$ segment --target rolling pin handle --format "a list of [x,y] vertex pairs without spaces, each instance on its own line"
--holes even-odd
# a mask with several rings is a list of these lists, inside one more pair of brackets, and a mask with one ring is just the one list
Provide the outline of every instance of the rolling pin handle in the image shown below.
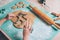
[[60,29],[60,26],[59,25],[55,23],[54,26],[56,26],[56,28]]

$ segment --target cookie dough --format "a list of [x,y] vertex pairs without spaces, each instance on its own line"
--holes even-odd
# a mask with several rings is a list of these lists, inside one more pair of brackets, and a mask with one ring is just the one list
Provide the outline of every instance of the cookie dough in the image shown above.
[[27,20],[32,23],[30,23],[31,25],[31,27],[34,21],[35,17],[31,12],[27,12],[19,10],[12,13],[16,16],[12,18],[11,21],[12,21],[14,26],[17,28],[23,28]]

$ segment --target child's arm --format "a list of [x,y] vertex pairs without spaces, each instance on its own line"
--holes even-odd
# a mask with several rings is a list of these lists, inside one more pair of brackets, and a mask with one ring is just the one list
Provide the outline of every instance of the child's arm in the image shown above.
[[7,20],[11,19],[14,15],[15,14],[10,13],[12,14],[9,14],[4,18],[1,20],[0,21],[0,26]]
[[0,26],[8,19],[5,18],[1,20],[0,21]]
[[54,12],[50,13],[56,16],[60,16],[60,13],[58,14]]

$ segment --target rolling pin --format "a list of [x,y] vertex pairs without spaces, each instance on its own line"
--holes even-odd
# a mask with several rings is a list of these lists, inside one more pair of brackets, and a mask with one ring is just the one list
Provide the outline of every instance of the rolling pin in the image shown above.
[[39,17],[49,24],[52,25],[53,25],[57,28],[60,29],[60,26],[57,24],[56,24],[54,20],[53,20],[48,16],[36,7],[33,7],[31,4],[30,6],[31,10],[36,13]]

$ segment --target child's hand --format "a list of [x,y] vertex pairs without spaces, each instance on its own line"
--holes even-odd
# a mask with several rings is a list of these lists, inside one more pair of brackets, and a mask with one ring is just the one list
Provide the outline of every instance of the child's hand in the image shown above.
[[12,13],[11,13],[9,14],[5,17],[7,20],[13,19],[12,18],[16,16]]
[[31,22],[30,20],[26,20],[28,21],[26,22],[24,27],[23,30],[23,40],[28,40],[29,37],[32,30],[32,29],[31,25],[32,27]]
[[8,14],[5,18],[0,20],[0,26],[7,20],[9,20],[15,16],[15,15],[11,13],[12,14]]

